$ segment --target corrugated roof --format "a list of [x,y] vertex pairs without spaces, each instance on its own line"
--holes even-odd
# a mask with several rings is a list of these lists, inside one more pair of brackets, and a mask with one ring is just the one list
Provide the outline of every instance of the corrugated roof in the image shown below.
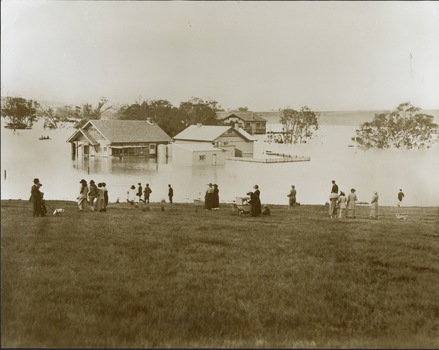
[[81,129],[76,130],[73,135],[71,135],[67,142],[73,142],[79,138],[82,134],[92,145],[97,145],[98,143],[98,142],[90,133],[85,130]]
[[192,125],[187,128],[174,137],[175,140],[182,140],[205,141],[209,141],[211,142],[215,140],[231,128],[230,126],[222,126],[200,125],[201,126],[196,125]]
[[241,128],[238,128],[238,132],[248,140],[251,141],[256,141],[256,138],[255,138],[250,134],[248,132]]
[[[90,122],[110,143],[126,143],[149,142],[169,142],[172,140],[170,136],[165,133],[158,125],[150,123],[146,121],[138,121],[106,120],[91,120]],[[85,128],[86,130],[89,126],[87,124]]]
[[249,141],[257,141],[251,135],[241,128],[236,129],[230,126],[222,126],[200,125],[192,125],[187,128],[174,137],[175,140],[198,141],[212,142],[221,136],[226,132],[231,129],[241,136]]

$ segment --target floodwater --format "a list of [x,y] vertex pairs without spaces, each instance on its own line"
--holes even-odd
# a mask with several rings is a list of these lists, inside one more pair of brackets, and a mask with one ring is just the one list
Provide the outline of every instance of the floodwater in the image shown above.
[[[33,178],[38,177],[42,183],[46,199],[75,200],[79,192],[79,181],[84,178],[88,181],[106,182],[111,202],[126,201],[127,192],[132,185],[149,183],[152,189],[151,200],[155,202],[166,199],[168,183],[174,187],[174,202],[191,202],[197,198],[203,198],[207,182],[219,184],[221,202],[231,202],[238,196],[244,196],[256,183],[260,186],[262,204],[287,204],[290,186],[294,184],[297,190],[297,200],[303,204],[323,204],[327,202],[332,180],[336,180],[341,190],[348,192],[352,187],[356,189],[359,201],[370,202],[374,190],[379,192],[381,205],[396,205],[398,192],[401,187],[406,195],[403,204],[410,206],[439,206],[439,144],[428,150],[363,150],[353,147],[351,139],[355,134],[355,126],[322,125],[314,141],[303,145],[283,145],[264,142],[265,136],[259,136],[255,146],[255,157],[263,157],[266,150],[312,158],[307,162],[269,164],[227,161],[225,165],[207,166],[176,166],[166,159],[150,160],[135,158],[97,158],[71,160],[71,145],[65,141],[75,131],[71,127],[55,130],[44,130],[41,122],[35,124],[32,130],[6,130],[2,119],[1,130],[1,199],[28,199]],[[51,140],[39,140],[39,136],[49,136]]]

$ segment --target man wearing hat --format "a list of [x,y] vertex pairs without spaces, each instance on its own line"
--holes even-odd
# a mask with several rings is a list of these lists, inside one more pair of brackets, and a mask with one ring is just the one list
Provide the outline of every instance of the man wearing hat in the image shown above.
[[33,203],[33,217],[35,217],[40,216],[41,210],[41,194],[39,188],[42,186],[38,178],[34,178],[33,183],[34,183],[31,188],[31,197],[30,195],[29,201]]

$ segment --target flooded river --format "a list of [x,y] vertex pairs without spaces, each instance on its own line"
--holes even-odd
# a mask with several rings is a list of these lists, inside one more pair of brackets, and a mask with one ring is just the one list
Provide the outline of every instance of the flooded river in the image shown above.
[[[296,185],[298,201],[303,204],[323,204],[327,202],[332,180],[336,180],[341,190],[348,192],[351,187],[356,188],[359,201],[370,202],[374,190],[379,192],[381,205],[395,205],[397,192],[401,187],[406,195],[404,204],[412,206],[439,206],[439,144],[430,150],[420,151],[392,150],[362,150],[352,147],[351,137],[355,135],[355,126],[322,125],[313,143],[298,146],[264,143],[265,136],[259,136],[255,146],[255,157],[262,157],[267,150],[271,151],[311,157],[310,162],[268,164],[228,161],[223,165],[194,167],[173,165],[170,159],[149,160],[136,158],[96,158],[71,160],[71,145],[65,141],[74,131],[72,127],[55,130],[44,130],[40,121],[30,130],[6,130],[2,119],[1,134],[1,199],[28,199],[33,178],[38,177],[43,184],[42,188],[46,199],[76,200],[82,178],[107,183],[111,202],[118,200],[125,201],[129,187],[141,182],[143,187],[148,182],[152,188],[151,201],[166,199],[168,183],[174,187],[174,202],[192,202],[194,198],[203,197],[207,182],[219,184],[221,202],[231,202],[237,196],[243,196],[256,184],[260,185],[262,203],[287,204],[287,194],[292,184]],[[40,136],[49,136],[51,140],[39,140]]]

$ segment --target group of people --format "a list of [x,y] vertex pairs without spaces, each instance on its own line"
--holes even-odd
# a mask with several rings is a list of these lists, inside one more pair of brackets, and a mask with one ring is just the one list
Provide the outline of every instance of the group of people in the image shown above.
[[[356,203],[358,200],[355,189],[353,187],[347,197],[343,191],[339,192],[339,188],[335,181],[336,180],[332,180],[331,192],[329,196],[330,201],[329,210],[329,214],[331,219],[338,218],[342,219],[347,218],[355,218]],[[369,217],[372,219],[378,219],[378,207],[379,197],[378,192],[374,191],[370,203],[370,210]],[[397,206],[400,207],[404,194],[401,188],[397,196],[398,198],[398,202]]]
[[42,185],[39,180],[40,179],[36,178],[33,180],[33,184],[31,188],[31,195],[29,199],[29,200],[33,205],[33,217],[41,217],[46,216],[47,210],[44,199],[44,193],[40,189]]
[[89,186],[86,180],[82,179],[80,182],[80,187],[79,196],[77,197],[78,203],[78,211],[87,211],[87,204],[92,212],[93,211],[106,212],[106,208],[109,202],[108,190],[106,187],[106,183],[101,182],[96,185],[94,180],[91,180]]
[[[136,207],[137,207],[140,202],[147,204],[151,203],[150,202],[150,196],[152,192],[152,190],[149,184],[147,183],[144,188],[143,188],[141,183],[138,183],[137,191],[135,186],[133,185],[131,186],[129,191],[127,191],[127,202]],[[173,203],[174,190],[173,189],[171,185],[172,184],[168,184],[168,195],[169,203]]]
[[[329,196],[330,203],[329,208],[329,214],[331,219],[338,218],[342,219],[347,218],[355,218],[356,203],[358,199],[355,188],[351,188],[350,192],[347,196],[342,190],[339,194],[339,188],[335,180],[332,180],[331,192]],[[377,214],[378,197],[377,195],[376,200],[376,212]]]
[[[87,204],[92,211],[106,212],[106,208],[109,202],[108,190],[104,181],[96,185],[94,180],[91,180],[89,186],[86,180],[82,179],[79,194],[77,198],[79,211],[87,211]],[[332,219],[355,218],[356,204],[358,200],[354,187],[347,196],[343,191],[339,191],[339,188],[335,180],[332,180],[331,192],[329,196],[329,214]],[[47,211],[44,199],[44,194],[40,189],[42,185],[38,178],[34,178],[31,190],[31,195],[29,199],[33,204],[33,217],[46,216]],[[266,205],[262,211],[259,186],[254,184],[253,189],[247,193],[246,201],[251,207],[250,213],[254,217],[261,215],[270,215],[270,211]],[[137,189],[133,184],[127,194],[127,201],[132,205],[138,206],[138,202],[150,203],[150,197],[152,190],[147,183],[144,189],[139,182]],[[217,184],[209,183],[205,193],[204,209],[209,210],[219,210],[219,189]],[[370,219],[378,219],[378,203],[379,199],[378,192],[374,192],[370,202]],[[297,190],[293,184],[288,195],[289,199],[289,210],[297,205]],[[173,203],[174,191],[170,183],[168,185],[168,195],[169,203]],[[399,208],[405,195],[401,188],[397,195],[398,200],[397,207]]]
[[206,210],[219,210],[219,189],[217,184],[215,184],[209,183],[205,193],[205,197],[204,208]]

